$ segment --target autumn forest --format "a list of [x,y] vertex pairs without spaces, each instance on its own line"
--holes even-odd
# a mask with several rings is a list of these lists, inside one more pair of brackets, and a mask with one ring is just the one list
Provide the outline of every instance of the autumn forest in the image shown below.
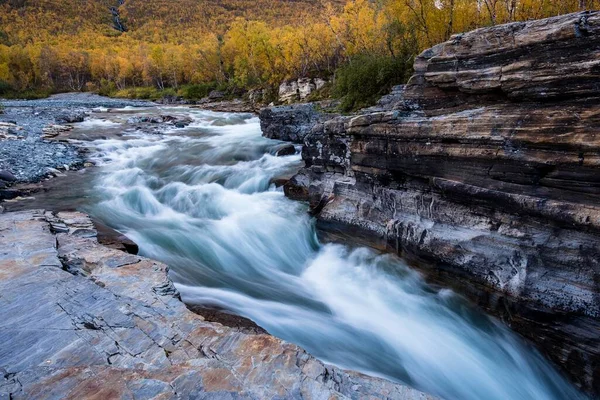
[[374,91],[406,79],[414,56],[423,49],[448,39],[456,33],[491,25],[547,17],[595,7],[594,0],[355,0],[348,1],[280,0],[0,0],[0,95],[21,94],[33,96],[65,91],[94,91],[110,95],[133,96],[141,93],[130,88],[150,88],[154,91],[170,91],[190,97],[200,97],[209,87],[241,92],[255,87],[273,91],[285,79],[308,76],[330,77],[340,75],[348,82],[353,76],[353,65],[363,69],[362,74],[375,80],[372,84]]

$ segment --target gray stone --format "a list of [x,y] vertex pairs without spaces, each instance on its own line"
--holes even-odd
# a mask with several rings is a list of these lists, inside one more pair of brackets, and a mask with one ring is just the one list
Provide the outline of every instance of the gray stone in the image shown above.
[[0,170],[0,180],[2,180],[8,182],[13,182],[17,181],[17,179],[10,171],[4,170]]
[[83,122],[86,116],[85,112],[71,111],[64,111],[55,117],[55,120],[57,124],[74,123]]
[[270,138],[297,143],[303,143],[305,138],[318,124],[338,116],[334,114],[318,112],[315,104],[311,103],[285,106],[269,107],[262,109],[259,115],[263,136]]
[[[324,365],[296,346],[260,332],[247,333],[243,330],[205,321],[203,317],[188,310],[168,277],[168,268],[163,264],[102,246],[96,241],[96,235],[77,235],[78,229],[92,225],[88,216],[78,213],[46,213],[41,211],[0,214],[0,316],[0,396],[8,399],[55,398],[140,398],[256,399],[271,398],[434,399],[426,394],[395,383]],[[66,265],[76,264],[85,275],[69,273]]]
[[278,95],[280,103],[293,103],[299,99],[298,86],[298,82],[294,80],[293,81],[283,82],[279,87]]

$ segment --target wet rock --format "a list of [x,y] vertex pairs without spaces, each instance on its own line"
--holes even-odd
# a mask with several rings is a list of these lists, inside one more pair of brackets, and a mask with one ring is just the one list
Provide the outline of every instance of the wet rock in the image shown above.
[[0,170],[0,180],[2,180],[8,182],[13,182],[17,181],[17,179],[10,171],[4,170]]
[[355,398],[427,400],[433,397],[402,385],[325,365],[296,346],[270,336],[255,328],[240,326],[240,321],[225,320],[223,315],[210,317],[239,326],[231,327],[210,321],[186,309],[168,276],[168,269],[164,264],[101,246],[94,237],[75,234],[83,226],[88,227],[92,223],[85,214],[73,213],[50,214],[40,210],[0,215],[0,311],[0,398],[68,397],[73,398],[119,398],[131,396],[142,398],[306,398]]
[[76,123],[83,122],[86,116],[86,112],[70,111],[64,111],[56,116],[55,119],[56,123],[60,125],[60,124],[71,123]]
[[46,139],[52,139],[64,133],[71,131],[73,128],[72,126],[60,125],[48,125],[47,127],[43,128],[42,133],[42,137]]
[[274,184],[277,188],[282,187],[287,183],[288,183],[290,178],[275,178],[271,180],[271,184]]
[[303,173],[299,173],[287,181],[284,185],[284,192],[287,197],[293,200],[304,201],[309,201],[309,194],[310,178]]
[[183,128],[191,124],[193,121],[189,116],[175,115],[161,115],[162,120],[163,122],[171,124],[178,128]]
[[137,117],[137,116],[135,117],[131,117],[127,119],[127,123],[130,124],[137,124],[149,122],[149,121],[148,117],[142,116]]
[[180,128],[184,128],[193,122],[193,121],[190,117],[182,115],[175,115],[166,114],[162,115],[152,115],[131,117],[127,121],[128,124],[137,125],[136,129],[143,130],[148,132],[153,131],[153,133],[161,133],[160,129],[157,132],[156,128],[148,126],[150,124],[158,125],[163,124]]
[[[430,278],[455,287],[501,317],[534,342],[556,362],[582,387],[596,395],[600,393],[600,335],[591,338],[584,332],[598,332],[600,316],[600,158],[600,100],[597,74],[600,56],[600,12],[585,12],[547,19],[486,28],[452,37],[449,41],[423,52],[415,61],[415,74],[407,85],[396,87],[375,106],[353,115],[320,121],[304,109],[269,108],[260,114],[264,136],[296,141],[302,136],[305,168],[283,187],[288,197],[309,201],[321,227],[348,231],[381,244],[421,264]],[[581,24],[586,25],[586,35],[579,34]]]
[[274,149],[274,155],[278,157],[293,155],[296,153],[296,149],[294,145],[288,144],[284,144]]
[[188,305],[188,308],[193,312],[202,316],[206,321],[219,323],[226,326],[236,329],[247,334],[267,334],[269,333],[251,320],[229,313],[225,310],[221,310],[216,308],[212,308],[201,306]]

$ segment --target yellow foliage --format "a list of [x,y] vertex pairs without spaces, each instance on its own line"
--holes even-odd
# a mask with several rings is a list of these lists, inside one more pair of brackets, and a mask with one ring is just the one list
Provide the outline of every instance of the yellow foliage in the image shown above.
[[416,40],[418,48],[423,49],[448,39],[452,34],[490,25],[558,15],[579,10],[581,6],[594,7],[594,0],[466,0],[351,0],[344,4],[339,0],[328,3],[318,0],[129,0],[118,8],[128,32],[118,32],[112,28],[113,20],[109,8],[119,5],[116,0],[78,1],[76,7],[69,0],[38,0],[34,2],[3,2],[0,6],[0,80],[19,90],[44,87],[54,90],[81,90],[92,87],[119,90],[129,87],[154,86],[159,89],[211,82],[244,88],[273,86],[285,79],[310,75],[326,76],[354,57],[366,54],[393,58],[403,54],[406,42]]

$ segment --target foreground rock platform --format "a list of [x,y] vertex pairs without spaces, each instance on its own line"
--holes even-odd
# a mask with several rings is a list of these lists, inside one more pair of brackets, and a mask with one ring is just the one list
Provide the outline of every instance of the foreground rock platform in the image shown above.
[[600,396],[600,12],[585,12],[547,19],[486,28],[459,35],[422,53],[415,61],[415,73],[407,85],[398,87],[377,106],[353,116],[335,117],[311,115],[310,122],[301,113],[298,128],[278,129],[280,125],[294,121],[286,108],[262,112],[266,135],[277,138],[278,130],[285,139],[289,132],[304,131],[303,158],[307,166],[285,186],[287,196],[309,202],[322,227],[359,236],[392,250],[422,266],[432,280],[451,285],[503,319],[534,343],[563,368],[581,388]]
[[296,346],[266,334],[249,334],[245,331],[205,321],[203,317],[188,310],[168,276],[168,267],[160,263],[99,245],[94,226],[85,214],[65,212],[55,214],[39,211],[0,214],[0,399],[267,399],[433,399],[428,395],[398,384],[325,365]]

